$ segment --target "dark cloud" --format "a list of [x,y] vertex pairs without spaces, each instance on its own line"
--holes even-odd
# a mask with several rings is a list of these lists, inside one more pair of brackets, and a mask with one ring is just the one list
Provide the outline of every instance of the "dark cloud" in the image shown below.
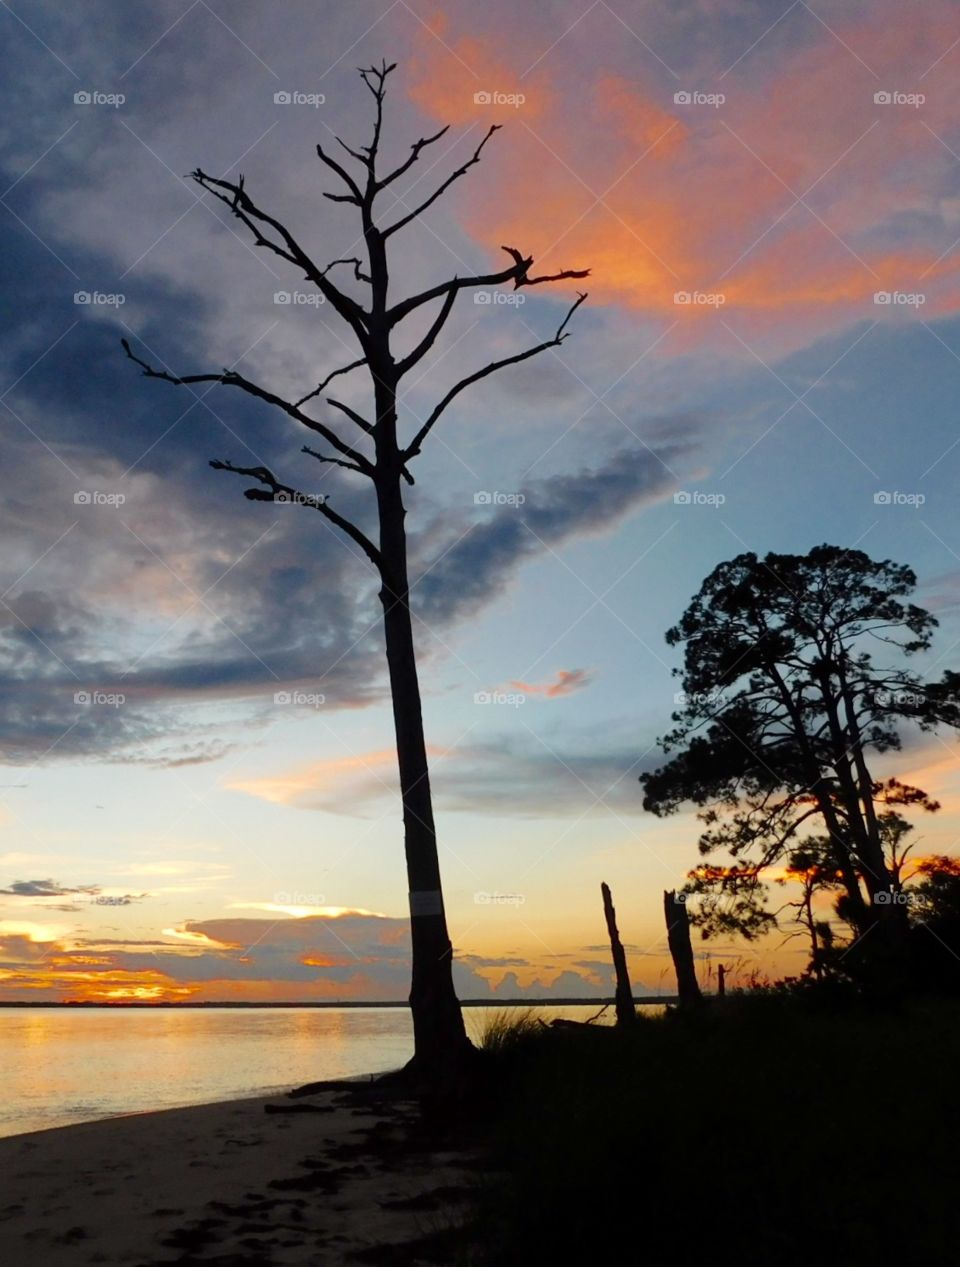
[[516,973],[512,971],[506,973],[493,992],[494,997],[506,999],[520,998],[555,999],[568,998],[602,998],[610,996],[611,988],[608,982],[598,983],[570,970],[565,970],[553,981],[549,983],[539,980],[535,980],[525,986],[521,985]]
[[[464,742],[432,763],[431,782],[436,806],[446,812],[476,812],[515,818],[564,816],[586,812],[632,814],[643,810],[638,775],[657,764],[655,752],[638,761],[639,741],[631,741],[627,727],[621,738],[612,734],[614,727],[608,726],[604,734],[541,735],[519,722],[513,731],[502,729],[483,742]],[[394,771],[369,770],[361,764],[354,773],[339,773],[332,781],[321,768],[314,782],[310,777],[296,783],[281,800],[298,808],[357,815],[378,814],[386,800],[395,795]],[[275,800],[274,781],[267,777],[261,784],[255,779],[231,785],[255,795],[264,794]]]
[[34,941],[26,935],[18,934],[0,934],[0,967],[13,970],[34,964],[41,964],[48,954],[51,944]]
[[518,956],[493,957],[470,954],[461,954],[456,956],[458,961],[472,968],[485,967],[489,968],[508,967],[522,967],[527,965],[527,960]]
[[100,892],[96,886],[86,886],[72,887],[64,886],[51,879],[43,880],[28,880],[14,881],[8,888],[0,889],[0,895],[22,897],[55,897],[79,894],[90,894]]
[[[107,895],[103,893],[102,886],[95,885],[79,886],[64,886],[52,879],[14,880],[8,888],[0,889],[0,896],[20,898],[43,899],[57,897],[83,897],[89,904],[107,906],[126,906],[150,896],[146,893],[115,895]],[[66,911],[76,911],[82,908],[74,902],[56,905],[44,903],[45,908]]]
[[[439,563],[422,559],[421,579],[415,583],[414,604],[427,625],[444,624],[470,614],[499,594],[513,579],[520,564],[576,536],[610,530],[629,513],[662,497],[676,482],[667,465],[678,457],[682,447],[675,443],[662,448],[660,455],[641,448],[617,451],[596,468],[531,481],[502,496],[515,499],[500,505],[466,533],[462,520],[447,514],[440,518],[429,538],[440,536]],[[481,490],[494,504],[497,491]]]

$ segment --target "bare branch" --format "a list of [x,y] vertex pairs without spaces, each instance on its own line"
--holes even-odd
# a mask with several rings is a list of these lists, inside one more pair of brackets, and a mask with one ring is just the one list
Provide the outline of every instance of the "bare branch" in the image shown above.
[[336,377],[349,372],[366,364],[366,358],[361,358],[345,366],[337,369],[333,371],[323,380],[319,383],[317,388],[306,396],[295,402],[295,407],[299,408],[308,401],[323,392],[330,382]]
[[254,467],[239,467],[229,462],[213,460],[208,464],[214,469],[226,471],[257,480],[272,490],[268,493],[260,489],[245,489],[245,496],[251,500],[274,502],[278,500],[294,502],[317,510],[357,543],[378,569],[382,573],[382,557],[379,550],[359,528],[332,509],[323,497],[308,495],[280,482],[268,468],[262,466]]
[[557,344],[561,343],[566,337],[569,337],[569,332],[566,332],[566,327],[581,304],[587,299],[588,295],[586,292],[578,292],[578,297],[570,309],[558,328],[553,342]]
[[416,365],[429,350],[445,325],[455,302],[457,294],[456,289],[450,289],[446,295],[436,318],[421,341],[410,354],[399,362],[396,367],[396,375],[400,378]]
[[353,264],[355,278],[359,281],[371,284],[372,279],[366,274],[361,271],[362,267],[362,261],[357,257],[345,257],[334,260],[323,269],[322,274],[324,277],[335,266],[339,264]]
[[387,238],[402,228],[429,208],[455,181],[463,176],[471,167],[479,162],[483,148],[496,131],[500,129],[502,125],[492,124],[470,158],[459,168],[454,171],[428,198],[415,209],[387,228],[383,230],[383,237]]
[[570,279],[583,279],[589,276],[590,270],[562,270],[558,273],[536,277],[530,277],[528,271],[534,262],[532,257],[523,257],[519,251],[512,247],[502,246],[503,250],[510,254],[520,272],[515,283],[515,288],[528,285],[535,285]]
[[324,193],[323,196],[333,201],[344,202],[349,202],[359,206],[362,200],[362,196],[359,187],[346,169],[324,151],[321,145],[317,143],[316,150],[319,159],[339,176],[351,192],[345,195],[341,194]]
[[374,170],[382,128],[382,110],[386,89],[386,81],[389,75],[396,67],[396,62],[388,65],[384,59],[379,68],[375,67],[360,70],[360,76],[376,100],[376,114],[373,134],[370,146],[364,147],[368,156],[366,161],[370,175],[370,185],[367,191],[371,196],[376,187]]
[[385,178],[377,182],[377,191],[384,189],[404,174],[418,161],[421,151],[428,146],[440,140],[449,130],[449,124],[432,136],[421,138],[411,145],[411,153],[403,163]]
[[320,462],[335,465],[367,476],[372,478],[369,472],[354,463],[330,456],[322,454],[312,449],[308,446],[303,446],[300,452],[312,456]]
[[[301,451],[305,454],[312,456],[322,463],[333,464],[372,478],[376,478],[355,464],[320,453],[307,446],[303,446]],[[415,484],[414,478],[404,466],[400,473],[409,485]]]
[[569,335],[565,328],[578,308],[587,298],[587,293],[580,293],[552,338],[524,351],[491,363],[461,380],[451,388],[435,407],[408,447],[401,454],[405,463],[420,453],[423,442],[441,415],[452,401],[467,387],[501,369],[527,360],[552,347],[559,346]]
[[508,253],[514,262],[511,266],[494,273],[469,277],[456,277],[400,302],[387,313],[388,321],[392,328],[418,307],[437,298],[445,296],[451,291],[458,292],[466,288],[502,285],[512,281],[516,290],[524,285],[534,285],[549,281],[580,280],[590,276],[590,270],[562,270],[555,274],[538,278],[529,278],[529,270],[534,262],[533,257],[525,257],[515,248],[504,246],[500,249]]
[[158,371],[133,353],[127,340],[123,338],[121,343],[128,357],[142,368],[145,377],[160,379],[177,386],[205,382],[238,387],[259,399],[280,409],[308,428],[318,433],[339,452],[353,461],[366,472],[373,472],[373,465],[364,455],[347,444],[329,427],[303,414],[297,406],[279,397],[231,370],[225,370],[220,373],[177,376],[165,371]]
[[365,166],[369,167],[369,156],[355,150],[351,147],[337,135],[335,133],[335,139],[348,154],[356,160],[360,162]]
[[[374,426],[349,406],[333,398],[327,397],[326,403],[341,411],[366,433],[375,436],[376,432]],[[414,479],[404,465],[399,472],[409,485],[414,485]]]
[[333,398],[327,397],[326,403],[342,412],[367,434],[373,435],[375,430],[372,424],[371,424],[349,406]]
[[[307,279],[313,282],[338,313],[352,327],[362,346],[366,348],[366,312],[358,303],[339,290],[316,265],[282,223],[258,208],[245,192],[243,175],[239,176],[236,183],[212,178],[198,169],[192,175],[194,180],[228,206],[236,217],[250,229],[257,245],[263,246],[302,269]],[[259,227],[259,223],[268,225],[280,236],[283,246],[266,237]]]

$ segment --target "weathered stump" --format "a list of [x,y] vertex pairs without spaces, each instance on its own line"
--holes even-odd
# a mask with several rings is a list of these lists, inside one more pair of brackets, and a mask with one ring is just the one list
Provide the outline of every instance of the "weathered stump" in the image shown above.
[[616,1022],[620,1028],[635,1024],[636,1014],[625,954],[616,923],[616,915],[609,887],[604,881],[601,885],[601,890],[608,933],[610,939],[613,963],[616,977],[616,992],[615,996]]
[[690,933],[689,920],[684,898],[675,891],[664,891],[664,909],[668,938],[668,943],[676,974],[680,1006],[698,1005],[703,999],[696,975]]

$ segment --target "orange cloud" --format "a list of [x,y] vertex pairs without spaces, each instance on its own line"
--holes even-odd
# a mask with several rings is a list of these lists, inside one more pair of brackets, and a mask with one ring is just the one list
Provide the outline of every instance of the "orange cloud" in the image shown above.
[[287,805],[297,803],[304,794],[329,789],[344,777],[371,774],[386,780],[396,761],[396,749],[382,749],[352,756],[334,758],[303,764],[284,774],[257,778],[238,779],[226,784],[228,788],[245,792],[275,804]]
[[[341,789],[349,783],[367,782],[375,788],[392,794],[397,785],[396,748],[388,748],[301,764],[286,772],[270,776],[236,779],[226,784],[229,789],[241,791],[275,804],[284,805],[303,805],[309,803],[311,797]],[[447,750],[437,745],[428,745],[428,754],[432,759],[445,755]]]
[[[874,304],[876,291],[923,292],[927,315],[955,312],[960,302],[956,260],[949,257],[956,234],[955,212],[945,196],[956,160],[946,147],[955,131],[950,59],[941,57],[956,38],[956,14],[944,0],[932,0],[909,28],[887,18],[903,11],[881,2],[845,25],[768,51],[763,72],[747,57],[723,81],[725,101],[718,109],[673,102],[674,82],[645,69],[629,80],[592,64],[580,38],[575,100],[564,76],[563,47],[525,74],[533,46],[542,51],[544,31],[520,28],[512,40],[423,36],[411,96],[433,118],[470,127],[463,149],[489,120],[510,123],[485,151],[482,177],[474,172],[456,187],[460,220],[492,252],[505,242],[534,254],[542,271],[589,266],[591,297],[675,321],[674,348],[709,337],[737,347],[717,319],[736,320],[741,335],[779,333],[785,344],[809,341],[830,326],[903,317],[905,310]],[[522,87],[529,101],[495,112],[471,100],[473,86]],[[926,97],[921,109],[877,104],[873,94],[882,86],[921,87]],[[677,294],[722,296],[712,302],[677,303]]]

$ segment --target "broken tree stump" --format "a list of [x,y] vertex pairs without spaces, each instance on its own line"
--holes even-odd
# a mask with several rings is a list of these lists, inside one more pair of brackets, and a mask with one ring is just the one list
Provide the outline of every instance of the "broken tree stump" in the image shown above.
[[680,1006],[691,1006],[702,1002],[702,995],[696,976],[690,933],[689,920],[683,894],[679,895],[674,891],[664,891],[664,908],[669,948],[676,974]]
[[616,977],[616,992],[615,997],[616,1023],[619,1028],[635,1024],[636,1014],[624,951],[616,923],[616,915],[609,886],[602,881],[601,890],[608,933],[610,939],[613,963]]

